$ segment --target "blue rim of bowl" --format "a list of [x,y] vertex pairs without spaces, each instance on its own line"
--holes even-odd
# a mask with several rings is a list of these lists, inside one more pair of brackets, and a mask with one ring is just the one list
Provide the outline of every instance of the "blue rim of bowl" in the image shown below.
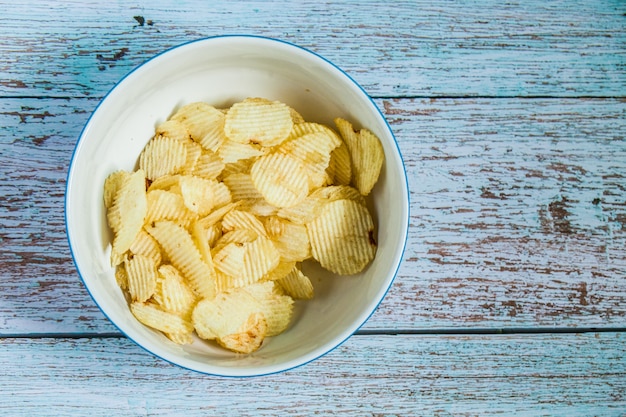
[[[343,344],[357,332],[369,319],[376,311],[386,296],[393,284],[404,258],[408,239],[410,212],[410,197],[408,179],[404,162],[397,140],[388,122],[380,109],[363,87],[346,72],[335,64],[317,53],[296,44],[280,39],[257,35],[243,34],[229,34],[201,38],[182,43],[166,49],[133,68],[120,79],[103,97],[93,111],[83,127],[73,151],[67,173],[64,204],[64,212],[65,230],[72,259],[80,279],[92,299],[106,318],[112,324],[129,340],[150,354],[166,362],[181,368],[206,375],[228,378],[251,378],[277,374],[295,369],[308,364],[324,356],[333,351]],[[76,261],[72,242],[70,238],[68,224],[68,192],[70,185],[70,177],[74,167],[75,157],[86,129],[90,124],[92,119],[100,107],[108,97],[123,81],[140,68],[157,58],[173,50],[195,43],[226,38],[242,38],[256,39],[283,44],[295,48],[312,55],[332,66],[358,87],[369,100],[384,122],[393,140],[404,171],[405,187],[407,198],[405,233],[402,250],[396,268],[388,285],[376,305],[364,320],[344,338],[334,345],[316,356],[303,362],[270,372],[260,373],[254,373],[247,375],[231,375],[207,372],[183,365],[166,358],[154,352],[131,337],[119,327],[99,305],[85,281]]]

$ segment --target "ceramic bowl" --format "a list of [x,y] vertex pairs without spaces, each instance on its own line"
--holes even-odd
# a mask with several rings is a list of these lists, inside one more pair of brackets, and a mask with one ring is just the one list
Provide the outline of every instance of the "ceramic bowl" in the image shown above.
[[[348,339],[373,313],[391,286],[402,259],[408,230],[409,202],[406,174],[398,145],[386,120],[368,94],[345,72],[319,55],[284,41],[253,36],[221,36],[193,41],[170,49],[152,58],[129,73],[102,100],[84,127],[73,154],[67,180],[65,216],[67,233],[72,255],[81,279],[95,302],[110,321],[130,339],[149,352],[176,365],[207,374],[226,376],[255,376],[279,372],[305,364],[327,353]],[[252,96],[282,101],[295,109],[307,120],[332,125],[334,117],[343,117],[358,127],[366,127],[380,137],[385,153],[385,160],[379,181],[367,200],[377,228],[378,248],[375,260],[359,275],[338,277],[317,267],[306,265],[304,269],[311,279],[315,289],[315,299],[297,302],[290,327],[281,335],[266,339],[259,351],[246,355],[236,354],[199,339],[190,345],[177,346],[160,333],[142,325],[131,315],[126,299],[116,284],[113,270],[109,262],[111,234],[107,226],[103,201],[103,182],[110,173],[119,169],[134,170],[141,150],[154,133],[155,126],[164,121],[179,107],[192,101],[205,101],[217,107],[223,107]]]

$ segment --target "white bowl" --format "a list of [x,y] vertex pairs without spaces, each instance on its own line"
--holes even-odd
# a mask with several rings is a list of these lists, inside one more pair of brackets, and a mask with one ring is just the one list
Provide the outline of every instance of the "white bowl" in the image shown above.
[[[400,152],[391,130],[382,114],[364,90],[342,70],[318,55],[292,44],[277,40],[253,36],[222,36],[190,42],[163,52],[132,71],[113,88],[95,110],[83,130],[76,146],[68,173],[66,196],[66,228],[73,258],[82,280],[95,302],[112,323],[129,338],[153,354],[177,365],[207,374],[227,376],[255,376],[283,371],[309,362],[327,353],[350,337],[373,313],[390,287],[400,265],[407,237],[409,210],[407,178]],[[205,101],[216,106],[226,106],[250,96],[257,96],[281,101],[293,107],[307,120],[331,125],[334,117],[345,117],[357,127],[366,127],[378,135],[382,142],[386,158],[380,178],[369,199],[377,231],[379,245],[376,257],[366,270],[356,276],[336,277],[320,268],[307,269],[317,293],[314,299],[297,303],[291,326],[281,335],[267,339],[259,350],[249,355],[234,354],[200,340],[186,346],[175,345],[161,334],[142,325],[131,315],[126,301],[114,278],[114,271],[109,264],[110,234],[106,223],[102,187],[107,174],[119,169],[132,170],[142,149],[153,134],[156,125],[166,120],[176,108],[193,101]]]

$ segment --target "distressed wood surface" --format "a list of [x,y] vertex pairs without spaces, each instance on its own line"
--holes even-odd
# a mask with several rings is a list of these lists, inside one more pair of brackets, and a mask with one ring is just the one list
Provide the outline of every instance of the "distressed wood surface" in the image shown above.
[[[626,85],[626,56],[625,3],[616,0],[502,2],[494,0],[468,0],[456,2],[422,0],[398,1],[332,1],[321,4],[315,0],[262,2],[254,1],[170,1],[104,2],[96,0],[64,1],[27,1],[17,8],[13,1],[1,0],[0,8],[0,55],[4,57],[0,66],[0,96],[102,96],[128,71],[164,49],[200,37],[239,33],[277,37],[303,46],[323,55],[347,71],[373,95],[388,97],[423,96],[622,96]],[[141,16],[144,22],[142,27],[134,16]]]
[[[433,330],[445,328],[622,327],[626,324],[626,293],[623,286],[626,273],[626,135],[626,102],[618,99],[470,99],[404,100],[377,100],[395,132],[405,160],[411,196],[411,226],[404,263],[392,289],[364,329],[391,330]],[[0,185],[4,228],[0,233],[0,261],[4,266],[0,295],[0,330],[3,334],[106,332],[114,331],[82,288],[72,263],[66,241],[62,208],[65,176],[75,141],[96,100],[4,100],[0,100],[0,120],[8,134],[1,142],[0,173],[6,180]]]
[[[7,415],[305,415],[474,416],[497,415],[554,416],[626,416],[626,149],[626,3],[620,0],[499,2],[494,0],[434,1],[214,1],[101,2],[96,0],[0,2],[0,368],[0,411]],[[333,61],[357,80],[375,100],[391,124],[405,160],[411,196],[411,224],[404,262],[387,297],[359,333],[322,359],[283,374],[245,380],[213,378],[187,371],[156,359],[120,335],[98,310],[82,285],[71,261],[64,228],[63,197],[67,169],[79,132],[102,96],[126,73],[163,49],[201,37],[244,33],[275,37],[306,47]]]
[[184,370],[154,358],[124,338],[86,339],[8,339],[0,340],[0,362],[4,365],[0,379],[0,413],[13,416],[51,415],[132,416],[228,415],[247,416],[305,415],[392,416],[486,416],[505,415],[581,417],[626,415],[626,346],[623,333],[604,333],[583,335],[441,336],[356,336],[334,351],[319,360],[286,373],[242,380],[209,377]]

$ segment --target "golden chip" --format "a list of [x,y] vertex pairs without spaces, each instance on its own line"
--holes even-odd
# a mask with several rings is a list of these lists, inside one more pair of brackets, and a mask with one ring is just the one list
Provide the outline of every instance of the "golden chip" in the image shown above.
[[337,185],[335,186],[330,186],[317,189],[310,194],[310,198],[318,198],[325,202],[329,202],[343,199],[352,200],[366,207],[366,201],[363,195],[356,189],[350,186],[344,185]]
[[298,160],[284,154],[276,153],[260,157],[253,165],[251,169],[251,177],[255,186],[264,197],[267,202],[277,207],[291,207],[296,205],[306,198],[309,191],[309,179],[306,170]]
[[303,274],[301,270],[295,267],[286,275],[286,276],[276,281],[283,289],[287,295],[291,296],[294,300],[301,299],[311,299],[314,295],[314,288],[309,278]]
[[171,118],[171,120],[178,121],[184,125],[189,132],[192,139],[206,149],[215,151],[223,137],[221,132],[223,132],[224,114],[220,111],[207,103],[201,102],[194,102],[181,107]]
[[190,175],[180,176],[179,185],[184,204],[189,210],[201,216],[209,214],[215,205],[215,198],[214,193],[217,182],[214,180],[210,180]]
[[128,289],[133,301],[143,302],[149,299],[154,293],[156,288],[157,274],[156,263],[149,257],[141,255],[135,255],[125,260],[124,265],[128,282]]
[[273,281],[271,281],[249,285],[241,290],[247,292],[256,299],[260,307],[260,311],[263,315],[267,324],[267,331],[266,336],[270,337],[280,334],[288,327],[293,311],[293,299],[286,295],[282,294],[282,289],[278,288]]
[[211,151],[204,150],[196,162],[193,169],[192,174],[206,179],[215,179],[221,174],[224,169],[225,165],[217,154]]
[[115,266],[122,261],[122,256],[130,247],[142,227],[147,211],[147,206],[145,178],[143,170],[138,170],[125,178],[119,189],[111,206],[107,212],[107,219],[110,227],[114,233],[114,238],[112,243],[111,258],[112,265]]
[[204,262],[190,234],[184,228],[173,222],[169,221],[159,221],[145,227],[147,232],[153,236],[161,246],[173,265],[180,271],[187,280],[194,293],[200,298],[213,298],[215,295],[215,280],[209,265]]
[[187,149],[183,142],[166,136],[156,136],[147,143],[139,157],[139,167],[144,170],[146,176],[149,180],[153,180],[164,175],[176,174],[185,165],[187,158]]
[[162,260],[161,251],[159,246],[157,242],[146,232],[142,229],[137,235],[135,239],[131,245],[129,249],[132,255],[142,255],[147,257],[153,260],[155,265],[159,265]]
[[244,160],[257,157],[264,154],[258,145],[241,143],[231,140],[226,140],[219,148],[217,151],[218,155],[225,164],[229,164]]
[[145,219],[145,224],[151,224],[156,221],[167,220],[176,221],[184,225],[188,225],[195,215],[189,210],[185,204],[182,196],[174,192],[157,189],[149,191],[146,195],[147,199],[147,213]]
[[262,222],[254,215],[248,212],[236,209],[227,213],[222,220],[222,228],[224,233],[234,230],[241,229],[246,229],[254,231],[259,236],[267,236],[265,228]]
[[223,347],[238,353],[242,353],[244,354],[251,353],[259,349],[268,331],[268,326],[265,318],[262,313],[254,313],[249,316],[247,321],[233,334],[226,335],[217,339],[217,343]]
[[164,311],[156,305],[149,303],[134,302],[130,304],[131,312],[140,322],[148,326],[166,333],[177,334],[187,334],[194,330],[191,323],[178,315],[177,314]]
[[226,115],[224,129],[226,136],[233,141],[245,144],[258,144],[266,147],[278,145],[288,137],[293,125],[290,108],[282,103],[259,98],[250,98],[241,102],[233,104]]
[[293,223],[287,220],[276,217],[268,217],[265,222],[265,226],[268,232],[270,238],[279,252],[283,261],[293,261],[298,262],[303,261],[310,257],[311,253],[309,239],[306,227],[301,224]]
[[381,142],[376,135],[366,129],[355,131],[351,123],[344,119],[336,117],[335,122],[340,133],[349,151],[351,159],[353,171],[353,182],[358,190],[364,195],[368,195],[378,179],[384,159],[384,153]]
[[374,258],[376,251],[376,245],[373,222],[367,208],[352,200],[336,200],[325,205],[320,215],[314,220],[306,225],[311,245],[313,257],[327,270],[342,275],[355,274],[363,270],[368,263]]
[[118,191],[121,187],[125,180],[130,176],[130,172],[122,170],[119,170],[112,173],[106,178],[104,186],[104,201],[106,209],[109,209],[113,203],[113,202]]
[[316,188],[325,185],[327,176],[326,172],[330,159],[331,152],[335,148],[335,144],[330,140],[330,136],[322,132],[314,132],[286,141],[278,147],[278,152],[285,154],[301,162],[309,177],[310,188]]
[[349,185],[352,177],[352,171],[350,154],[346,145],[342,141],[341,145],[334,149],[331,153],[331,160],[329,165],[332,165],[333,169],[332,183],[336,185]]
[[160,277],[161,306],[167,311],[174,313],[186,318],[191,319],[191,314],[196,303],[196,298],[193,291],[187,284],[185,280],[178,270],[171,265],[161,265],[158,270]]
[[183,142],[187,152],[187,157],[183,166],[181,167],[180,172],[182,174],[192,174],[196,168],[196,166],[203,152],[202,147],[197,143],[190,139],[188,139]]
[[190,135],[187,129],[184,124],[179,121],[170,119],[158,125],[155,130],[155,136],[162,136],[167,137],[181,141],[181,142],[190,139]]

